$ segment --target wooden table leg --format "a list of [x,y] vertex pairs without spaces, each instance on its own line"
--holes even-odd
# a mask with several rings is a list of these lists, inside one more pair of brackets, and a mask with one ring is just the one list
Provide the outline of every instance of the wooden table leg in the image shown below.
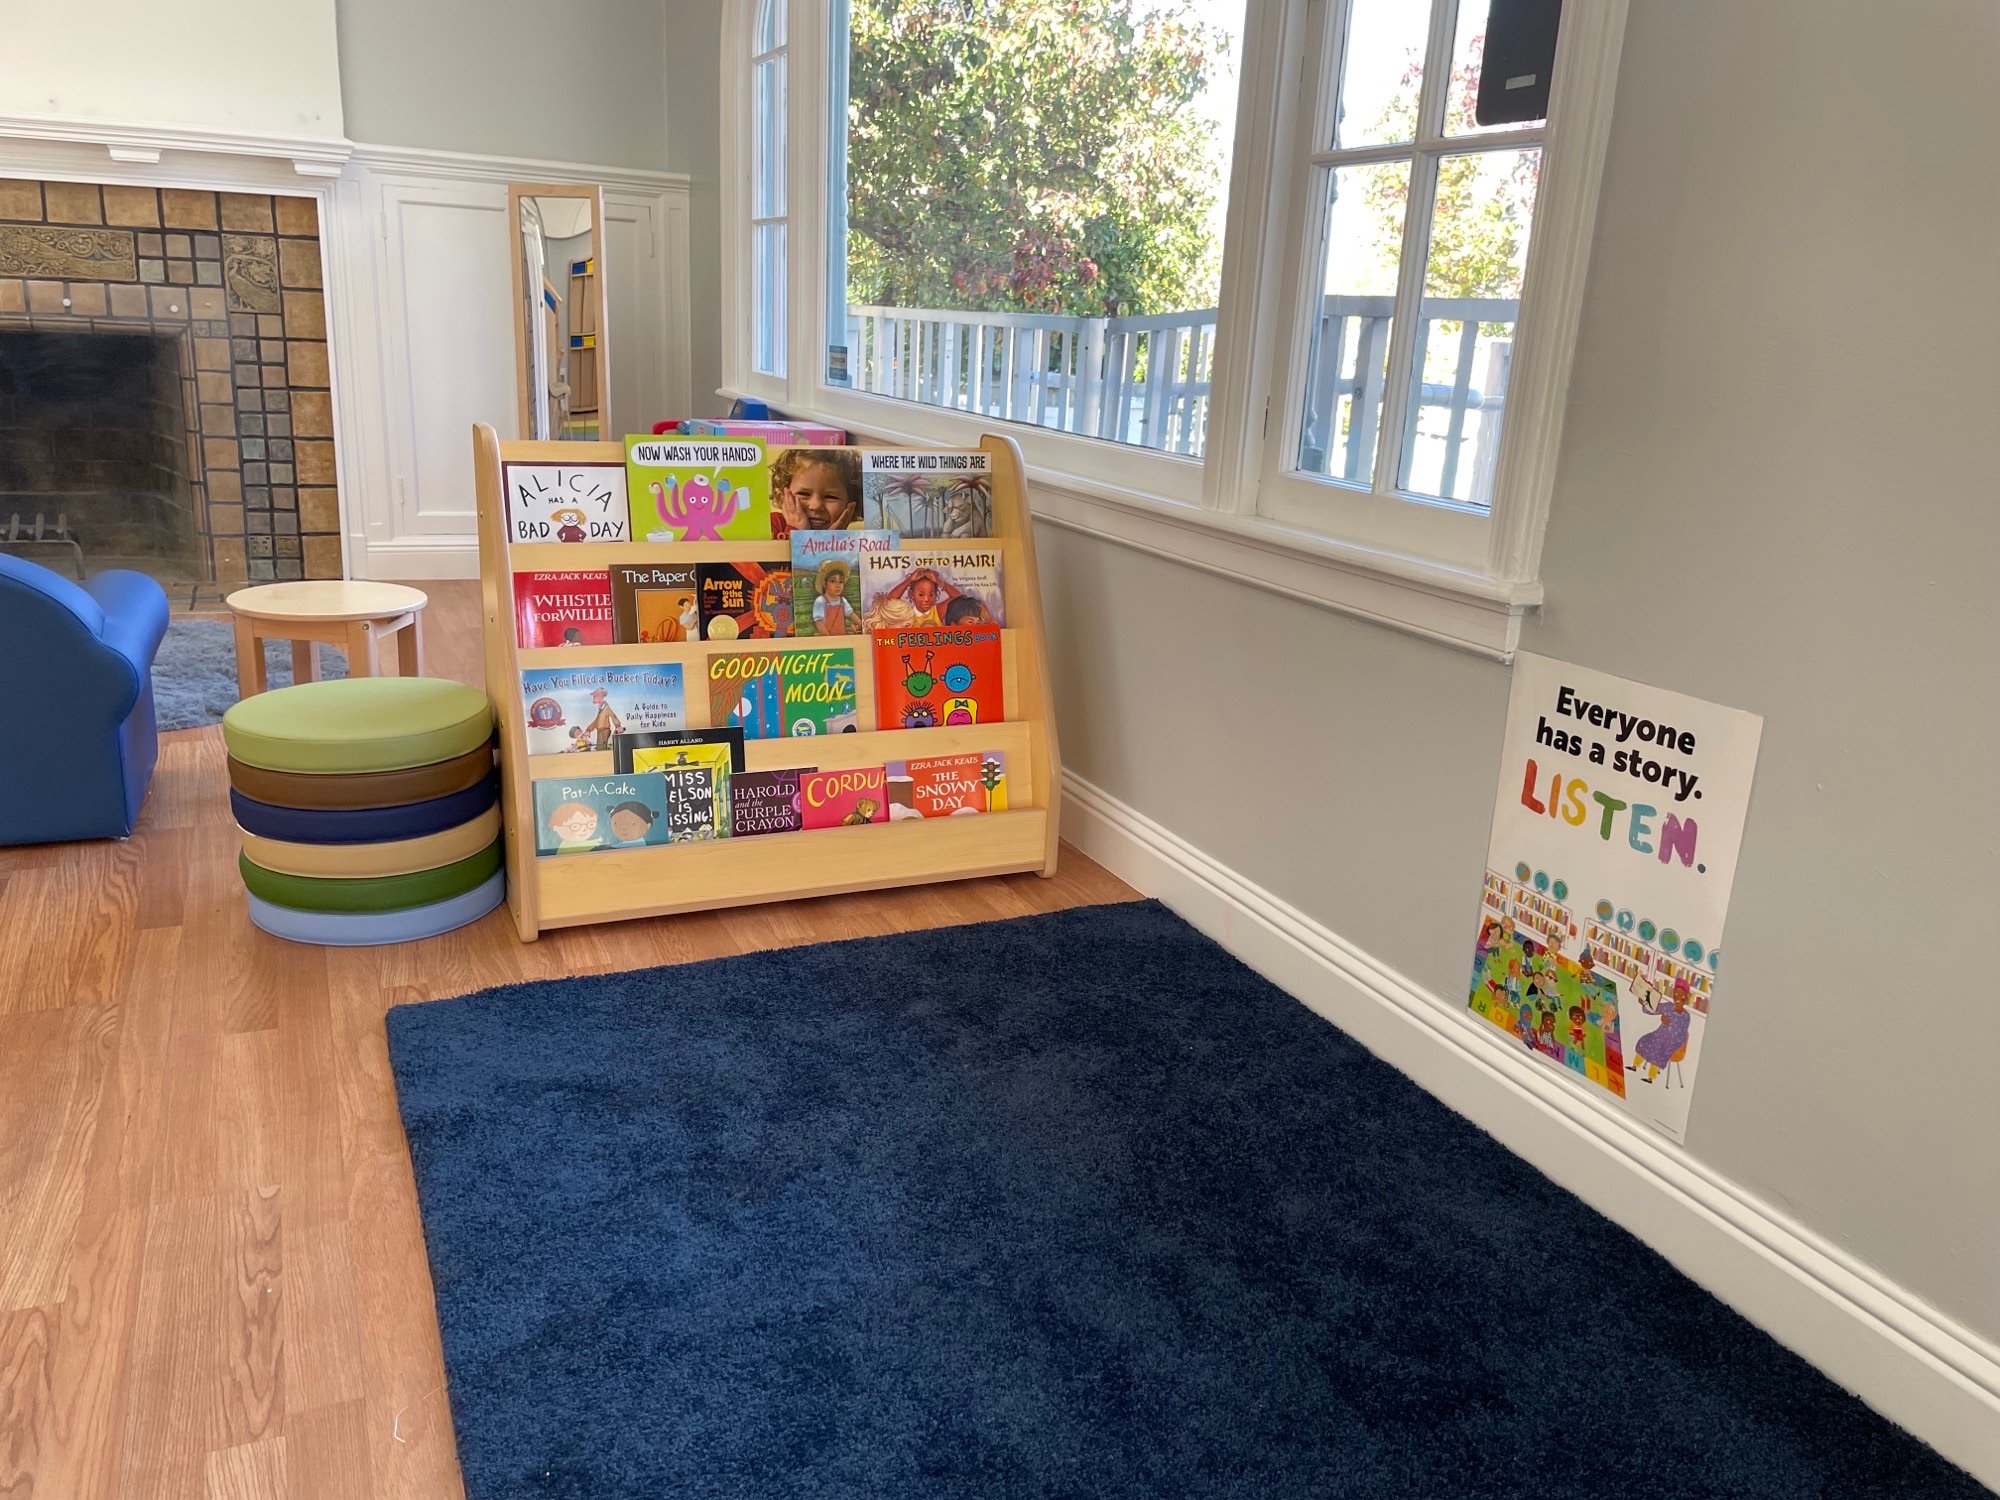
[[348,625],[348,672],[350,677],[371,677],[380,675],[379,643],[373,621],[354,621]]
[[292,672],[294,684],[319,681],[321,677],[318,654],[318,643],[313,640],[294,639],[291,644]]
[[262,639],[256,635],[253,622],[245,616],[235,616],[234,623],[237,666],[240,697],[246,698],[265,692],[268,687]]
[[419,677],[425,674],[425,662],[423,640],[423,616],[420,610],[409,615],[398,636],[399,674],[405,677]]

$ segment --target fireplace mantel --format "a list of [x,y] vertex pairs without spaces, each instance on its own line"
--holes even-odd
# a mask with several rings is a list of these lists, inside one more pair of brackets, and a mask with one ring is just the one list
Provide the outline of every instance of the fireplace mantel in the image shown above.
[[335,178],[354,152],[353,143],[344,138],[253,135],[176,127],[0,114],[0,140],[42,143],[65,148],[100,148],[108,162],[127,164],[156,164],[177,156],[253,158],[269,163],[288,165],[295,176],[311,179]]

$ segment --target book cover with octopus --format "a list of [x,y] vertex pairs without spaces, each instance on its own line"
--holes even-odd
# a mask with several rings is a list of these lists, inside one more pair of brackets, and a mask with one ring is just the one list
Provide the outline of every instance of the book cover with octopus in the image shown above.
[[1468,998],[1471,1011],[1512,1039],[1522,1056],[1620,1100],[1622,1107],[1675,1140],[1683,1140],[1710,1012],[1721,981],[1724,927],[1761,734],[1759,716],[1548,658],[1520,652],[1514,664],[1501,776],[1481,894]]
[[991,625],[959,628],[919,628],[875,631],[873,643],[878,730],[906,729],[999,722],[1006,718],[1000,629]]
[[768,539],[772,536],[769,474],[763,443],[757,440],[627,436],[626,474],[631,536],[652,542],[689,543]]

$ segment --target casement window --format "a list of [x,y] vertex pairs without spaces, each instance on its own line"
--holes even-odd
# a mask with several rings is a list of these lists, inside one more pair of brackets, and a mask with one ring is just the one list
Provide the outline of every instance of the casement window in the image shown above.
[[751,239],[751,365],[756,373],[780,377],[787,375],[788,231],[788,0],[757,0],[754,37],[750,61],[751,91],[750,235]]
[[789,46],[780,0],[741,0],[749,74],[725,86],[752,141],[738,227],[725,226],[725,267],[750,283],[725,359],[729,387],[882,439],[958,443],[997,429],[1022,441],[1045,518],[1497,655],[1512,650],[1521,611],[1539,601],[1536,573],[1622,28],[1624,0],[1567,0],[1552,66],[1553,0],[838,0],[791,0]]

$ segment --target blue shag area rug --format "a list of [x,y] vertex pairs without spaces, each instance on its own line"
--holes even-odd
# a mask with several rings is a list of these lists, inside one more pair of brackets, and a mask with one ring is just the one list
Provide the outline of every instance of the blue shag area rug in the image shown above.
[[460,1456],[472,1499],[876,1500],[1530,1497],[1977,1497],[1985,1491],[1681,1276],[1669,1264],[1164,910],[1149,902],[517,987],[391,1011],[387,1028],[434,1274]]
[[[189,729],[217,723],[239,698],[233,624],[220,620],[182,618],[171,621],[156,655],[152,672],[158,728],[162,730]],[[266,640],[265,647],[269,687],[274,688],[292,685],[290,643]],[[337,648],[318,646],[322,678],[340,678],[346,675],[345,656]]]

